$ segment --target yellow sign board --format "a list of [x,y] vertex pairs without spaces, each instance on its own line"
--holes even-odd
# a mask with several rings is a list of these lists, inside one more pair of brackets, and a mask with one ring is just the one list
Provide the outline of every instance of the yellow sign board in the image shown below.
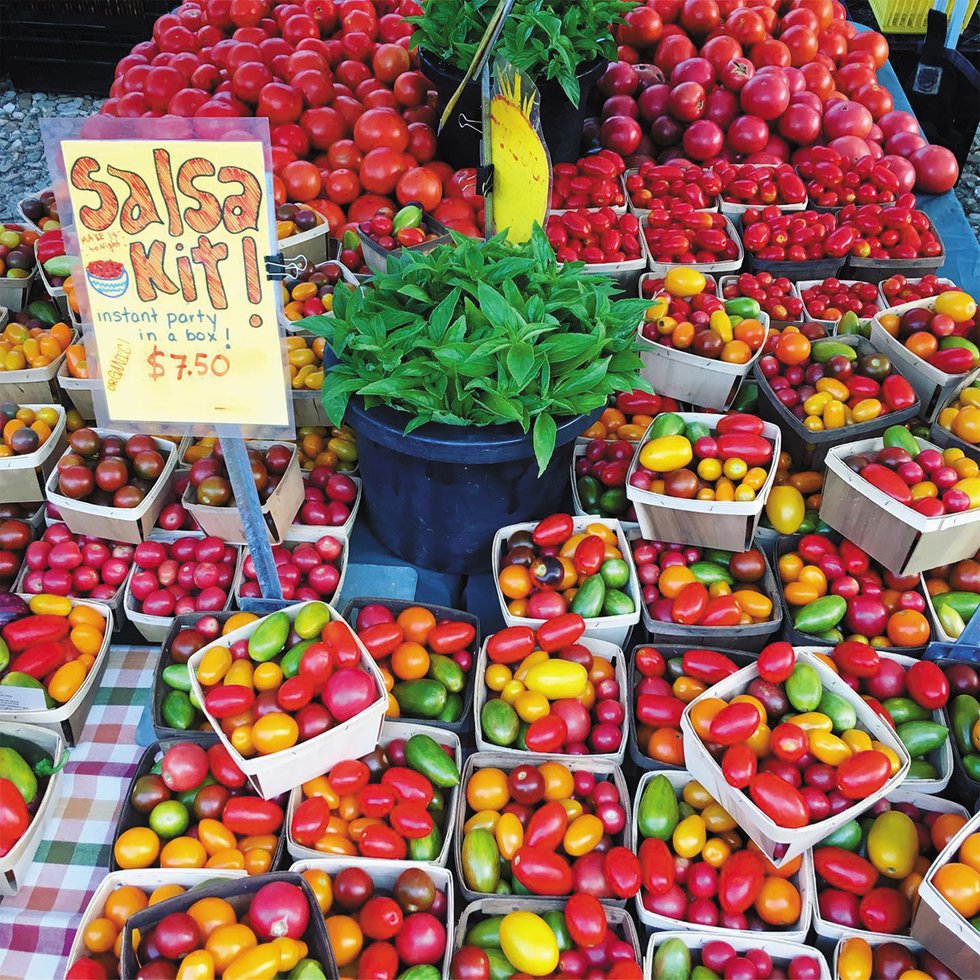
[[264,261],[276,237],[267,195],[263,147],[260,141],[102,140],[72,139],[60,143],[91,322],[110,420],[177,425],[287,426],[291,421],[277,313],[277,285],[267,279]]

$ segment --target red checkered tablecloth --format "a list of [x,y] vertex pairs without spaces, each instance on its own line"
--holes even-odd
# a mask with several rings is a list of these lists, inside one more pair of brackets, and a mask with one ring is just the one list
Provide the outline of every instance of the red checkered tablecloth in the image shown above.
[[136,733],[151,687],[156,650],[148,647],[113,646],[110,650],[109,659],[80,743],[71,751],[61,784],[61,796],[42,831],[42,839],[24,884],[17,895],[0,900],[0,978],[45,980],[62,977],[68,965],[67,957],[81,914],[108,867],[115,824],[127,788],[143,749],[137,744]]

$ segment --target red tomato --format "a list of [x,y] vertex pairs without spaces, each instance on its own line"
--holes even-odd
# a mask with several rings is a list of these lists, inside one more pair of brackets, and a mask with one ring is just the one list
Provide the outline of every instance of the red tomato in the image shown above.
[[798,828],[807,826],[810,818],[809,809],[803,796],[796,788],[772,773],[762,772],[753,777],[749,786],[749,793],[754,803],[777,825],[786,828]]
[[724,912],[731,915],[741,914],[751,907],[761,890],[765,877],[765,866],[762,856],[753,851],[743,850],[730,855],[721,867],[718,889],[718,900]]
[[208,773],[208,755],[202,747],[192,742],[183,742],[169,748],[163,757],[161,764],[161,774],[163,781],[172,792],[184,792],[198,787],[204,780]]
[[425,167],[415,167],[402,175],[398,180],[396,187],[396,195],[400,204],[405,205],[411,202],[418,202],[424,212],[432,212],[437,206],[442,198],[442,183],[435,172]]
[[576,945],[589,948],[595,947],[604,941],[608,930],[605,910],[596,896],[585,894],[574,894],[567,902],[564,910],[565,922],[572,940]]
[[563,856],[545,848],[531,846],[524,844],[516,853],[512,861],[512,874],[531,894],[543,896],[561,896],[570,894],[573,890],[573,877],[571,868]]

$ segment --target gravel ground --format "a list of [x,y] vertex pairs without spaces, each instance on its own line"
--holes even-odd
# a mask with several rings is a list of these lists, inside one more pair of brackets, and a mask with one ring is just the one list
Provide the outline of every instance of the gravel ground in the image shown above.
[[[17,91],[8,78],[0,76],[0,145],[5,149],[0,158],[0,217],[16,215],[16,201],[49,183],[38,121],[42,118],[62,116],[86,116],[98,110],[102,100],[96,98]],[[980,135],[978,133],[956,192],[976,235],[980,241]]]

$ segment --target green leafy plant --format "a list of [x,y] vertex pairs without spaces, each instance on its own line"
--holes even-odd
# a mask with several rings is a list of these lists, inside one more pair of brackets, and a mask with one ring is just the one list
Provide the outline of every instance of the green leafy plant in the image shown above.
[[405,250],[388,259],[388,269],[363,290],[335,292],[333,315],[303,319],[302,326],[325,338],[338,360],[325,375],[321,400],[332,423],[341,424],[351,395],[361,395],[367,408],[385,405],[407,414],[405,433],[429,422],[481,426],[516,423],[527,433],[533,425],[533,446],[542,472],[556,448],[556,417],[582,415],[603,406],[612,392],[647,386],[638,373],[643,366],[636,349],[636,332],[647,302],[614,298],[618,287],[607,277],[584,274],[582,263],[559,264],[543,230],[536,225],[528,244],[511,246],[502,233],[486,242],[453,233],[453,243],[422,254]]
[[[494,50],[536,81],[556,79],[571,102],[578,107],[581,91],[576,75],[580,67],[600,57],[615,61],[617,48],[612,31],[634,4],[623,0],[517,0],[507,18]],[[469,64],[500,0],[425,0],[422,15],[406,18],[416,26],[411,42],[464,72]]]

